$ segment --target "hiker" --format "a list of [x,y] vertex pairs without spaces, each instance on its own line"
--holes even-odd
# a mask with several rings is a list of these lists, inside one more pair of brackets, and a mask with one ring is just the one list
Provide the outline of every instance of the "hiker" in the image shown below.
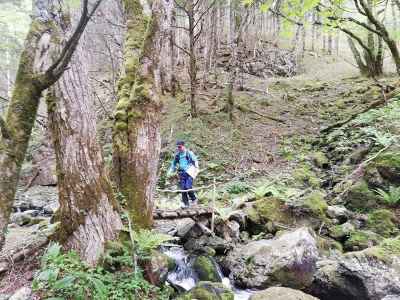
[[[172,162],[167,174],[168,178],[172,176],[176,170],[178,170],[179,178],[179,184],[181,190],[188,190],[193,188],[193,181],[197,174],[198,170],[198,160],[191,150],[186,149],[184,141],[177,141],[176,145],[177,147],[177,152]],[[189,197],[193,204],[196,204],[197,200],[194,191],[190,191],[188,192],[182,192],[182,200],[184,207],[189,207]]]

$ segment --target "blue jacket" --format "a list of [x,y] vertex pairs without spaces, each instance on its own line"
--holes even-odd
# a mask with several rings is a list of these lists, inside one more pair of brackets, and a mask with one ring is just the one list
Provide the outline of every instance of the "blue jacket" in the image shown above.
[[[175,155],[171,163],[168,173],[172,173],[176,171],[177,167],[179,166],[178,170],[181,171],[186,171],[191,164],[194,164],[197,168],[198,166],[198,160],[197,158],[192,151],[188,150],[184,151],[186,152],[180,152]],[[178,158],[180,159],[176,160],[176,155],[180,156]],[[188,160],[187,158],[189,158],[189,162]],[[190,161],[191,159],[192,163]]]

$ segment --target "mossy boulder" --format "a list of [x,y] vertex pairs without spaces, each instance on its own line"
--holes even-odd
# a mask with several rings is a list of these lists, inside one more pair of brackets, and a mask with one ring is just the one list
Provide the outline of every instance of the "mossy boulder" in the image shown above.
[[176,300],[191,300],[195,299],[200,300],[234,300],[234,295],[232,291],[227,288],[221,283],[210,282],[204,281],[205,282],[200,282],[192,289],[188,292],[178,297]]
[[327,259],[319,261],[318,270],[314,275],[314,280],[312,285],[309,290],[310,293],[322,299],[333,300],[341,299],[352,300],[356,300],[363,299],[367,300],[382,299],[388,295],[400,295],[400,285],[398,265],[398,258],[400,255],[400,237],[393,239],[385,239],[378,245],[361,251],[349,252],[344,255],[339,255],[332,259]]
[[350,233],[349,238],[345,241],[344,246],[345,250],[348,251],[356,251],[363,250],[370,247],[377,245],[383,238],[377,234],[371,231],[361,230],[357,230]]
[[345,195],[344,200],[349,208],[355,210],[364,210],[362,211],[368,210],[377,206],[378,199],[376,194],[371,190],[365,180],[361,180],[352,186]]
[[391,211],[387,209],[378,209],[368,214],[367,227],[370,230],[384,237],[391,237],[398,233],[399,230],[394,222],[396,218],[395,214]]
[[199,256],[194,260],[193,267],[193,268],[196,273],[198,277],[201,281],[220,282],[221,282],[222,279],[218,272],[217,267],[215,263],[210,257],[204,256]]
[[249,222],[249,228],[252,233],[257,233],[265,231],[275,233],[277,230],[274,225],[274,223],[287,224],[293,224],[294,218],[283,200],[278,198],[272,197],[266,197],[249,204],[244,210],[245,213]]
[[144,271],[144,275],[148,281],[155,285],[162,285],[166,280],[169,272],[175,268],[175,261],[168,256],[158,251],[153,250],[149,259],[139,263],[143,265]]
[[383,179],[389,184],[400,185],[400,150],[396,149],[382,154],[375,159],[372,167],[376,168]]
[[301,291],[289,288],[281,287],[272,287],[263,291],[259,291],[252,295],[249,299],[250,300],[318,300],[318,298],[316,298]]
[[333,251],[343,252],[343,247],[341,243],[335,240],[328,237],[324,237],[318,236],[317,239],[317,244],[318,248],[320,251],[321,252],[329,254],[332,250]]

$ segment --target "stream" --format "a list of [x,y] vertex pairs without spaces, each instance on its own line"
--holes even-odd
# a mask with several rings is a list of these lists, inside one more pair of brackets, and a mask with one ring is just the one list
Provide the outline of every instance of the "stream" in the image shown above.
[[[182,290],[182,292],[187,291],[191,289],[196,285],[199,280],[196,275],[191,265],[192,265],[193,258],[189,257],[189,256],[182,247],[174,247],[163,250],[163,253],[175,260],[176,267],[174,271],[168,274],[167,281],[173,286]],[[248,300],[254,291],[250,290],[239,289],[235,287],[231,281],[226,276],[225,278],[223,274],[217,263],[215,262],[220,277],[223,284],[234,292],[234,300]]]

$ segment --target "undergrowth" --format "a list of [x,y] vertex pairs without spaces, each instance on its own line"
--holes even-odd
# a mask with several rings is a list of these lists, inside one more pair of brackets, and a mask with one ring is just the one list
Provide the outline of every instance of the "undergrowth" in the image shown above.
[[[142,272],[138,267],[134,268],[131,249],[125,244],[120,244],[121,251],[117,251],[119,256],[114,256],[115,250],[112,254],[107,252],[104,259],[109,261],[112,256],[112,265],[118,265],[117,269],[108,268],[106,263],[102,266],[92,267],[81,261],[78,254],[74,251],[71,251],[63,253],[59,244],[55,243],[49,246],[41,260],[41,269],[35,276],[32,286],[35,291],[44,299],[61,300],[65,299],[82,300],[90,299],[103,300],[137,300],[156,299],[163,300],[169,299],[169,291],[152,285],[144,279]],[[147,253],[152,249],[158,247],[160,244],[159,240],[155,237],[150,240],[146,238],[150,235],[141,232],[135,242],[140,245],[138,253]]]

